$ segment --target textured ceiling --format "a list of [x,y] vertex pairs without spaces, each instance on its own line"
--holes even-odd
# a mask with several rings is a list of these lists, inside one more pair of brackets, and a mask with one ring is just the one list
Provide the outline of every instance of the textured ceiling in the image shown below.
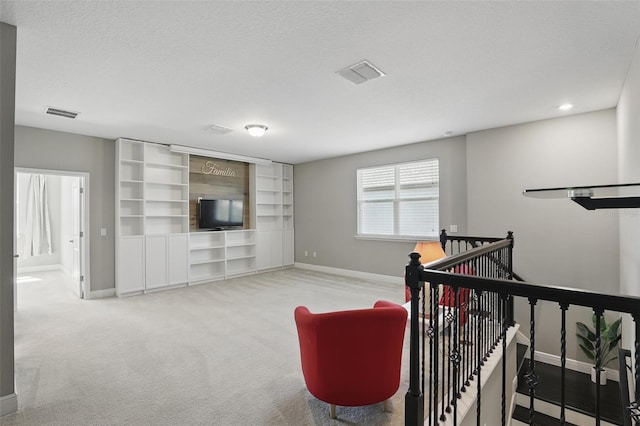
[[[640,1],[604,1],[484,2],[316,1],[15,1],[1,0],[0,20],[18,27],[16,124],[109,138],[125,137],[164,143],[174,143],[295,163],[440,138],[448,131],[456,134],[558,116],[557,105],[567,101],[576,105],[571,114],[615,107],[640,31]],[[387,75],[357,86],[334,73],[366,58]],[[82,112],[76,120],[44,115],[47,105]],[[243,128],[249,122],[269,125],[268,133],[259,140],[248,135]],[[236,130],[222,136],[205,131],[212,123]]]

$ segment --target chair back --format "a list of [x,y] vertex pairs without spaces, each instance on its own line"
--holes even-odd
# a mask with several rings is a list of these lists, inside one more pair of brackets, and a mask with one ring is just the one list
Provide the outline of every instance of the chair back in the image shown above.
[[317,398],[330,404],[345,406],[356,406],[367,405],[383,401],[391,397],[398,389],[400,380],[402,353],[407,316],[407,312],[402,306],[389,302],[379,301],[370,309],[352,310],[315,314],[301,306],[296,309],[294,314],[298,332],[303,375],[309,391]]

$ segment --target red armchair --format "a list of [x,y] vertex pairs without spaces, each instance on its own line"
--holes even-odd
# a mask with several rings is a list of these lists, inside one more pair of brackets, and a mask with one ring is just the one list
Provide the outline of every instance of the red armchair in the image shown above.
[[386,400],[395,394],[399,389],[403,343],[407,317],[407,311],[401,306],[387,301],[377,301],[372,309],[353,310],[314,314],[303,306],[296,307],[294,314],[299,338],[302,370],[306,385],[311,394],[330,405],[331,418],[335,418],[335,406],[362,406],[382,402],[386,411]]

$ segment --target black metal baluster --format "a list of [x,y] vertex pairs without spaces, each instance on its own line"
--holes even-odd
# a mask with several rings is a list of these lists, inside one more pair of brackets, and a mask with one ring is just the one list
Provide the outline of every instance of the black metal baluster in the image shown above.
[[483,312],[486,316],[484,317],[483,326],[484,327],[483,334],[483,357],[481,365],[484,366],[484,364],[487,360],[489,351],[488,350],[490,340],[489,331],[489,322],[491,317],[491,313],[489,309],[489,292],[483,292],[483,303],[484,307]]
[[508,325],[505,314],[506,303],[509,296],[507,295],[501,295],[500,311],[501,313],[500,315],[502,327],[502,378],[501,413],[502,426],[506,426],[506,356],[507,358],[506,349],[506,337]]
[[[480,325],[477,329],[477,343],[478,341],[477,350],[477,387],[476,410],[477,426],[481,426],[481,378],[482,356],[482,328]],[[482,292],[480,291],[478,294],[478,300],[476,304],[476,308],[479,313],[481,309]]]
[[438,284],[434,284],[434,299],[432,305],[434,312],[435,326],[434,324],[433,334],[434,346],[433,355],[435,359],[433,363],[435,368],[434,375],[434,410],[433,417],[437,424],[438,414],[438,395],[439,397],[438,387],[440,382],[439,377],[439,356],[440,358],[439,350],[440,330],[441,328],[439,318],[439,288]]
[[422,293],[421,308],[420,310],[421,314],[421,320],[422,326],[420,335],[422,344],[421,359],[421,392],[424,396],[425,388],[425,371],[426,341],[426,334],[427,330],[426,323],[426,305],[427,291],[430,295],[431,289],[430,283],[426,283],[423,287]]
[[635,348],[634,355],[635,386],[635,400],[636,402],[640,401],[640,312],[632,314],[635,325],[634,348]]
[[430,283],[429,290],[429,302],[430,300],[429,309],[429,327],[427,330],[427,335],[429,338],[429,351],[430,355],[429,362],[429,391],[428,404],[429,422],[429,426],[431,426],[433,421],[432,416],[433,403],[432,399],[433,395],[433,376],[434,366],[433,359],[434,361],[433,343],[434,334],[433,321],[433,298],[434,286]]
[[[446,350],[446,335],[445,335],[447,324],[446,318],[447,310],[446,304],[442,306],[443,315],[442,322],[442,354],[441,358],[442,378],[442,390],[441,407],[441,411],[440,420],[445,421],[446,419],[445,400],[448,399],[446,395],[447,391],[446,386],[446,370],[445,366]],[[443,286],[443,299],[446,300],[446,296],[447,292],[446,286]]]
[[494,320],[491,326],[491,342],[490,353],[494,352],[497,342],[497,338],[496,334],[498,321],[495,314],[497,307],[497,297],[498,297],[497,293],[491,293],[492,307],[491,311],[492,311],[494,316]]
[[535,313],[534,309],[538,299],[529,298],[530,310],[530,355],[529,368],[527,374],[525,375],[525,379],[528,385],[530,399],[529,416],[529,421],[530,425],[535,425],[535,412],[534,408],[535,392],[535,388],[538,384],[538,379],[537,374],[535,371]]
[[561,407],[560,422],[561,426],[565,425],[566,386],[566,312],[569,305],[565,302],[560,302],[561,316],[561,402]]
[[[450,287],[445,289],[445,304],[447,307],[446,322],[446,326],[448,330],[447,335],[447,346],[446,348],[447,352],[446,357],[443,357],[443,363],[445,359],[449,360],[451,359],[452,345],[452,325],[454,317],[452,310],[450,297],[452,289]],[[447,362],[447,381],[446,379],[447,387],[447,400],[446,413],[451,413],[451,397],[452,367],[451,362]]]
[[469,337],[468,333],[469,329],[469,298],[470,290],[465,288],[463,291],[464,298],[461,303],[462,307],[462,313],[464,320],[464,324],[462,328],[463,335],[462,339],[461,348],[463,356],[462,359],[462,367],[461,371],[462,381],[461,391],[466,393],[466,387],[470,385],[468,378],[469,368],[470,363],[469,356]]
[[458,391],[458,369],[460,360],[460,356],[458,351],[459,345],[459,334],[458,330],[459,324],[459,298],[458,300],[459,292],[458,286],[453,288],[454,303],[454,318],[452,323],[453,329],[453,350],[450,355],[450,363],[452,364],[453,376],[452,380],[453,390],[453,399],[452,403],[453,407],[453,425],[457,426],[457,400],[461,397]]
[[601,340],[601,324],[603,309],[595,307],[593,310],[596,317],[595,328],[595,333],[596,337],[595,344],[595,359],[596,381],[595,410],[596,426],[600,426],[600,393],[601,395],[600,386],[601,383],[600,378],[600,371],[602,366],[601,353],[602,355]]
[[[471,329],[472,347],[476,349],[480,346],[477,338],[479,327],[479,300],[478,291],[474,289],[473,294],[474,315],[472,316],[473,324]],[[470,349],[471,355],[470,357],[472,361],[472,373],[469,377],[470,381],[474,380],[474,375],[477,375],[477,358],[474,353],[472,349]]]

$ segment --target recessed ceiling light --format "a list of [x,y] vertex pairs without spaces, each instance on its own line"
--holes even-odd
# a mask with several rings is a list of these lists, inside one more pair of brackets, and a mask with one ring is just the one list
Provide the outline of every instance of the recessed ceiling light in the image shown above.
[[573,107],[573,105],[569,103],[566,103],[559,106],[558,109],[562,111],[566,111],[572,109]]
[[453,132],[451,131],[446,131],[443,135],[446,137],[452,136],[453,134]]
[[268,127],[264,125],[256,124],[250,124],[245,126],[245,128],[251,136],[258,137],[262,137],[268,129]]

